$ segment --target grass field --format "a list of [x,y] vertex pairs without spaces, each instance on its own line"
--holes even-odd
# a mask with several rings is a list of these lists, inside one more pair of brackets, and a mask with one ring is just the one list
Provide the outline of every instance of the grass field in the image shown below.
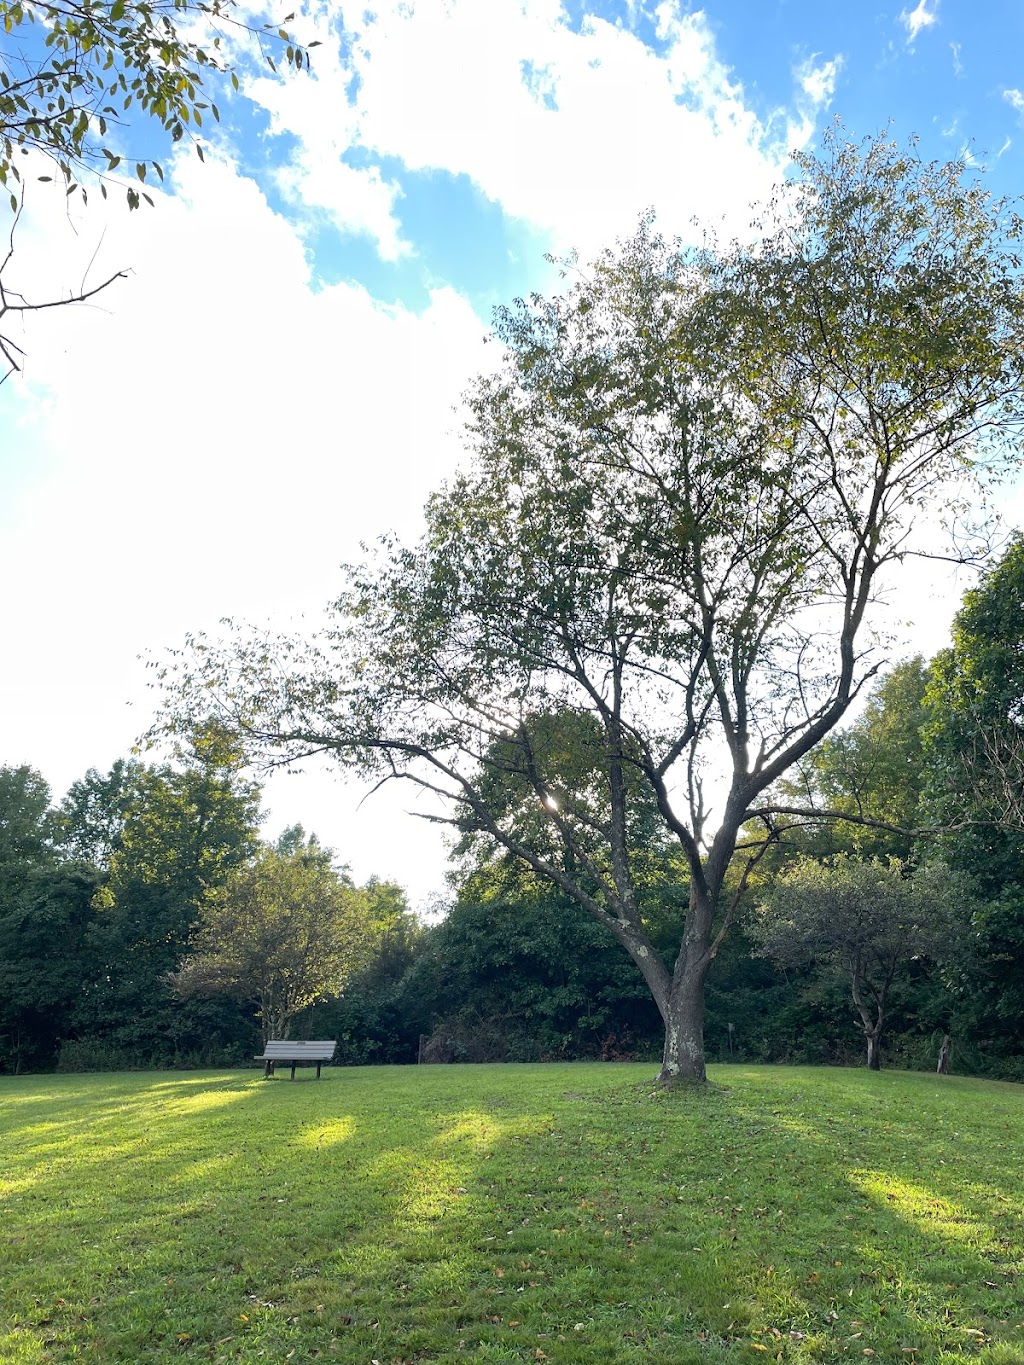
[[718,1069],[705,1092],[658,1093],[650,1066],[552,1065],[336,1070],[265,1082],[254,1072],[0,1078],[0,1362],[417,1362],[421,1361],[702,1362],[862,1360],[1024,1362],[1024,1087],[900,1073],[737,1067]]

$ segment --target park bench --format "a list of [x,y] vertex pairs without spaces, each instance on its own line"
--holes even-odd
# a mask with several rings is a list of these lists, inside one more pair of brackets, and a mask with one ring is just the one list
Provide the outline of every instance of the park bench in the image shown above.
[[322,1064],[332,1061],[337,1044],[335,1040],[306,1041],[272,1040],[265,1045],[264,1053],[254,1059],[265,1062],[264,1078],[269,1078],[274,1072],[275,1065],[280,1062],[291,1067],[291,1079],[294,1081],[296,1066],[315,1065],[318,1080]]

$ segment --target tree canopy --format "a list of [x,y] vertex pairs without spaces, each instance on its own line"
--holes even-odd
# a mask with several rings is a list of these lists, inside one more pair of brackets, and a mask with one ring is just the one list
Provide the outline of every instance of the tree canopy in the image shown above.
[[256,1005],[265,1040],[288,1037],[292,1019],[311,1005],[340,992],[346,980],[363,962],[369,949],[373,927],[367,897],[332,866],[332,855],[315,842],[283,851],[265,846],[250,864],[238,870],[204,906],[194,948],[173,977],[175,988],[182,995],[224,993]]
[[[426,535],[415,549],[385,542],[375,561],[353,571],[330,629],[315,643],[242,637],[223,648],[200,637],[165,674],[172,726],[215,701],[256,751],[292,758],[324,749],[382,779],[409,781],[437,798],[436,819],[476,829],[582,904],[625,948],[644,977],[666,1024],[662,1079],[703,1079],[703,987],[751,868],[772,840],[780,808],[774,785],[834,729],[885,659],[868,621],[873,600],[909,552],[919,505],[963,509],[964,492],[1016,458],[1022,403],[1024,312],[1016,255],[1021,221],[965,178],[964,165],[930,166],[884,139],[852,147],[835,134],[764,216],[756,246],[692,252],[660,238],[650,222],[587,270],[568,264],[564,293],[518,301],[495,318],[506,360],[468,393],[470,465],[428,502]],[[644,924],[637,888],[637,814],[650,808],[681,853],[691,884],[673,967],[664,964]],[[572,759],[536,744],[540,718],[559,715]],[[739,838],[752,819],[761,835]]]
[[921,956],[952,960],[958,956],[969,905],[963,885],[938,863],[915,870],[896,860],[861,860],[842,854],[820,862],[806,857],[784,870],[752,919],[748,931],[764,953],[786,967],[808,963],[824,964],[846,978],[867,1044],[868,1067],[880,1067],[880,1041],[886,1023],[889,994],[899,971]]
[[[124,158],[124,129],[134,110],[154,121],[176,142],[191,135],[201,157],[204,119],[219,120],[218,104],[205,97],[208,76],[230,71],[220,36],[225,29],[247,32],[259,41],[266,62],[274,69],[273,51],[280,46],[289,65],[308,65],[308,54],[276,23],[253,27],[232,0],[0,0],[0,20],[7,36],[0,58],[0,184],[9,187],[12,208],[16,213],[20,199],[13,189],[22,178],[18,153],[36,150],[48,156],[70,191],[88,193],[81,181],[97,180],[102,194],[108,193],[102,176],[119,168]],[[160,163],[149,158],[135,161],[131,172],[141,184],[150,172],[163,179]],[[128,186],[128,207],[137,208],[144,191]]]

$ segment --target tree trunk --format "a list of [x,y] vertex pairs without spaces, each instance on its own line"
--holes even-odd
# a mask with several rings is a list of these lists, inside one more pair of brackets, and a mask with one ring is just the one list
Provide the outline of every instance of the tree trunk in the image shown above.
[[951,1049],[951,1038],[949,1034],[944,1034],[940,1049],[937,1066],[937,1074],[942,1075],[948,1074]]
[[867,1043],[867,1064],[869,1069],[877,1071],[881,1069],[880,1053],[880,1038],[878,1032],[866,1033]]
[[690,1083],[703,1083],[706,1079],[703,1027],[704,1021],[704,984],[706,973],[706,968],[700,971],[684,974],[681,980],[673,985],[667,1008],[664,1012],[665,1036],[662,1068],[658,1078],[660,1084],[667,1087]]

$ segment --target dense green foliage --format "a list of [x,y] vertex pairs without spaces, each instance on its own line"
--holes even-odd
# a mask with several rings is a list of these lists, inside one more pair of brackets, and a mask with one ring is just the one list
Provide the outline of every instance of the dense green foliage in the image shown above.
[[738,1365],[742,1362],[921,1361],[1011,1365],[1024,1357],[1024,1192],[1017,1140],[1024,1118],[1021,1088],[957,1078],[779,1068],[721,1068],[708,1088],[667,1093],[651,1085],[651,1066],[556,1066],[327,1070],[322,1080],[268,1081],[238,1073],[0,1080],[0,1187],[4,1256],[0,1357],[13,1365],[109,1365],[210,1360],[230,1365],[264,1362],[545,1362],[555,1365]]
[[295,1018],[318,1002],[340,995],[349,977],[368,956],[373,940],[373,928],[365,901],[345,872],[334,867],[330,852],[321,848],[314,837],[305,842],[289,829],[274,848],[263,848],[250,863],[237,869],[203,905],[190,951],[172,978],[176,994],[187,997],[224,995],[255,1006],[265,1041],[289,1038]]
[[[105,776],[93,771],[74,784],[57,810],[41,777],[29,768],[0,768],[0,1070],[109,1069],[130,1066],[237,1062],[252,1055],[260,1038],[257,1009],[272,1013],[268,1000],[236,973],[227,992],[183,991],[178,976],[185,965],[217,942],[216,915],[240,888],[270,864],[297,873],[281,908],[286,943],[274,943],[272,921],[264,924],[257,955],[276,987],[286,977],[290,992],[287,1019],[336,988],[394,912],[387,898],[396,888],[356,888],[331,866],[332,853],[302,839],[301,831],[288,831],[280,850],[262,846],[259,838],[259,789],[244,774],[237,749],[223,730],[210,726],[195,733],[168,764],[117,762]],[[313,901],[318,942],[289,933]],[[340,969],[337,937],[358,945],[350,965]],[[295,964],[297,947],[309,951],[310,967],[298,982]],[[288,853],[287,840],[298,833],[299,846]]]

